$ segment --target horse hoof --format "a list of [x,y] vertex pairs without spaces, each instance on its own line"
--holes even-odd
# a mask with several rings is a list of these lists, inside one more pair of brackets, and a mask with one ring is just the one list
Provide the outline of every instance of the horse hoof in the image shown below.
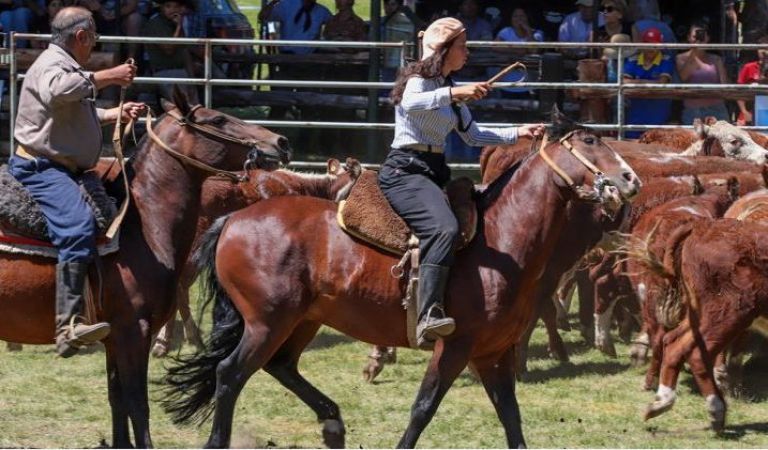
[[392,347],[393,348],[388,348],[386,352],[382,355],[381,360],[382,364],[395,364],[397,361],[397,357],[396,348]]
[[675,401],[675,397],[660,398],[657,394],[656,400],[647,407],[644,413],[644,420],[648,420],[658,416],[670,410],[673,406]]
[[372,383],[376,377],[380,374],[383,369],[383,364],[380,364],[378,360],[374,359],[371,359],[363,370],[363,375],[365,382]]
[[345,428],[343,422],[340,420],[329,419],[323,421],[323,428],[322,432],[325,445],[329,448],[344,448],[345,444]]
[[722,432],[725,428],[726,406],[725,402],[716,395],[712,394],[706,397],[707,410],[708,410],[710,417],[710,423],[713,430],[718,433]]
[[568,332],[573,330],[572,329],[569,322],[567,318],[558,318],[556,324],[558,329]]

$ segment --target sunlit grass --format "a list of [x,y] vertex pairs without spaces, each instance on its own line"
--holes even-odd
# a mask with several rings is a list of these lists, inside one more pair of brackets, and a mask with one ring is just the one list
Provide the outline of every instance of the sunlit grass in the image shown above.
[[[676,407],[664,416],[644,424],[639,414],[653,394],[639,390],[644,369],[629,368],[626,345],[618,345],[619,359],[611,359],[584,345],[577,331],[563,333],[573,362],[563,365],[545,357],[545,335],[538,329],[532,344],[529,381],[517,385],[528,445],[535,447],[686,447],[719,448],[768,447],[768,428],[765,373],[752,373],[748,380],[758,401],[729,400],[728,432],[722,438],[705,429],[708,420],[703,399],[694,388],[689,375],[683,373]],[[67,360],[56,360],[51,347],[26,347],[20,354],[0,350],[0,447],[91,447],[111,439],[110,411],[108,407],[103,353],[99,351]],[[347,426],[347,447],[394,447],[408,421],[410,407],[426,367],[429,353],[401,349],[397,365],[387,367],[374,386],[364,382],[360,373],[370,347],[324,328],[301,360],[301,371],[307,378],[339,404]],[[237,404],[233,445],[240,447],[322,447],[320,428],[310,410],[265,373],[259,372],[250,380]],[[419,442],[420,447],[504,448],[506,439],[482,387],[466,372],[455,383]],[[203,445],[210,428],[210,422],[200,428],[174,426],[158,405],[157,383],[162,378],[164,361],[153,359],[150,366],[152,429],[155,445],[162,447],[193,447]]]

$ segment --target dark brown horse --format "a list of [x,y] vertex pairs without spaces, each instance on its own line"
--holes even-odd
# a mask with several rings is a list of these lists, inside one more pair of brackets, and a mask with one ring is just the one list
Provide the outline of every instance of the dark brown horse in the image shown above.
[[[207,235],[199,256],[208,271],[208,300],[216,299],[214,310],[215,323],[208,349],[171,369],[167,378],[170,387],[165,406],[177,422],[206,418],[216,406],[208,447],[229,446],[235,403],[242,388],[253,373],[263,368],[314,410],[322,423],[325,443],[332,447],[343,446],[345,433],[338,406],[304,379],[297,370],[298,358],[323,323],[357,339],[378,345],[407,346],[406,314],[401,305],[404,283],[391,277],[390,269],[398,259],[347,235],[336,225],[336,204],[311,197],[284,197],[265,200],[217,221]],[[477,238],[457,256],[445,303],[449,314],[458,319],[455,334],[437,343],[412,411],[411,420],[399,446],[413,447],[456,377],[470,363],[479,375],[499,415],[511,447],[525,446],[511,369],[512,345],[520,339],[533,317],[535,307],[530,297],[560,233],[578,233],[582,230],[562,230],[565,207],[571,199],[603,201],[607,209],[616,211],[624,199],[637,194],[640,183],[631,168],[590,130],[575,127],[545,149],[554,161],[550,164],[536,153],[503,175],[480,196],[480,223]],[[575,153],[583,154],[584,160],[576,159]]]
[[[197,220],[201,184],[216,171],[242,169],[245,161],[258,154],[258,160],[273,165],[278,160],[287,161],[290,151],[287,139],[257,126],[249,125],[235,118],[210,109],[190,106],[178,93],[174,105],[166,104],[168,112],[156,124],[158,138],[180,155],[173,155],[145,136],[132,162],[133,177],[130,185],[131,207],[120,231],[120,252],[103,258],[104,295],[103,308],[97,311],[98,319],[110,322],[112,329],[110,336],[105,340],[109,397],[113,424],[113,446],[120,448],[132,447],[129,427],[132,423],[136,447],[151,447],[147,385],[147,371],[151,336],[167,321],[174,307],[172,299],[180,271],[186,260],[194,231],[188,224]],[[27,344],[53,344],[54,325],[55,259],[3,253],[0,257],[0,306],[4,318],[0,333],[0,339]]]
[[[247,182],[235,184],[221,178],[209,178],[203,184],[201,194],[201,202],[197,225],[190,254],[198,249],[203,234],[217,218],[264,199],[284,195],[308,195],[337,201],[344,197],[361,173],[362,167],[357,160],[349,158],[343,166],[338,159],[328,159],[326,175],[312,174],[283,170],[270,171],[259,169],[249,170]],[[198,328],[191,316],[189,305],[189,290],[198,274],[194,262],[189,258],[182,272],[177,288],[176,303],[183,322],[186,336],[193,344],[202,347]],[[175,320],[170,320],[159,333],[152,351],[153,355],[160,357],[166,355],[170,347],[174,331]]]

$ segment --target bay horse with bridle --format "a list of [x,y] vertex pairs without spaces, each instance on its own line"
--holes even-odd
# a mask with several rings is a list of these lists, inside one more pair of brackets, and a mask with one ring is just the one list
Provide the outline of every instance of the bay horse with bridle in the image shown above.
[[[187,258],[194,230],[189,224],[197,221],[200,191],[203,181],[212,176],[224,176],[233,183],[240,182],[231,171],[241,169],[247,161],[272,168],[279,162],[287,162],[291,152],[287,139],[258,126],[249,125],[238,119],[211,109],[189,105],[177,90],[173,104],[164,105],[167,113],[158,119],[154,138],[144,137],[131,161],[130,206],[119,234],[119,251],[102,258],[103,295],[100,307],[96,305],[96,317],[111,324],[111,334],[105,339],[108,391],[112,417],[113,446],[118,448],[151,447],[147,385],[148,361],[151,337],[168,319],[174,309],[173,296],[180,272]],[[0,339],[25,344],[53,344],[54,335],[55,259],[0,252],[0,309],[4,319]],[[136,441],[131,443],[130,424]]]
[[[206,351],[186,358],[170,370],[166,380],[169,385],[164,405],[176,422],[206,419],[213,411],[213,424],[207,447],[227,447],[230,443],[235,403],[243,386],[256,370],[264,369],[315,411],[323,426],[324,443],[331,447],[343,447],[345,431],[338,406],[308,382],[298,371],[298,359],[323,323],[359,340],[379,345],[407,347],[406,313],[401,304],[406,283],[390,276],[390,268],[398,263],[397,257],[349,236],[336,223],[337,206],[330,201],[307,197],[280,197],[265,200],[217,221],[207,234],[198,258],[207,272],[207,300],[214,300],[214,324]],[[606,209],[614,212],[639,191],[640,183],[632,169],[590,129],[557,123],[552,135],[557,139],[509,170],[479,196],[479,224],[475,240],[457,254],[447,292],[447,313],[458,320],[454,334],[437,342],[412,410],[410,422],[398,446],[413,447],[456,377],[469,363],[476,370],[502,422],[510,447],[525,446],[511,368],[513,346],[525,332],[536,308],[530,296],[560,234],[582,232],[562,229],[565,207],[569,201],[601,201]]]
[[[201,204],[191,249],[189,255],[193,254],[199,246],[204,233],[213,223],[215,219],[259,201],[276,196],[291,195],[308,195],[338,201],[344,198],[362,171],[362,166],[356,159],[348,158],[344,164],[332,157],[327,163],[326,174],[301,173],[286,169],[268,170],[253,168],[247,172],[248,182],[234,184],[225,179],[211,177],[204,182],[201,191]],[[189,304],[189,291],[197,276],[197,270],[190,256],[183,268],[176,291],[176,304],[182,320],[186,339],[198,347],[203,346],[199,330],[192,317]],[[175,328],[175,319],[171,319],[159,332],[152,350],[153,356],[160,357],[165,356],[171,347]]]

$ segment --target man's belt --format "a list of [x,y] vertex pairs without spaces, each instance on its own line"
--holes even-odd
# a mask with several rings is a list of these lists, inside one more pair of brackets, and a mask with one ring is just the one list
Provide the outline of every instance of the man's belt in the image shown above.
[[444,147],[442,146],[423,144],[411,144],[405,147],[406,148],[412,150],[428,153],[435,153],[440,154],[444,153]]
[[[18,145],[14,154],[14,155],[24,159],[33,160],[38,157],[42,156],[31,150],[26,148],[22,145]],[[70,171],[74,173],[78,173],[79,171],[76,165],[70,162],[46,157],[54,162],[59,164],[63,166]]]

